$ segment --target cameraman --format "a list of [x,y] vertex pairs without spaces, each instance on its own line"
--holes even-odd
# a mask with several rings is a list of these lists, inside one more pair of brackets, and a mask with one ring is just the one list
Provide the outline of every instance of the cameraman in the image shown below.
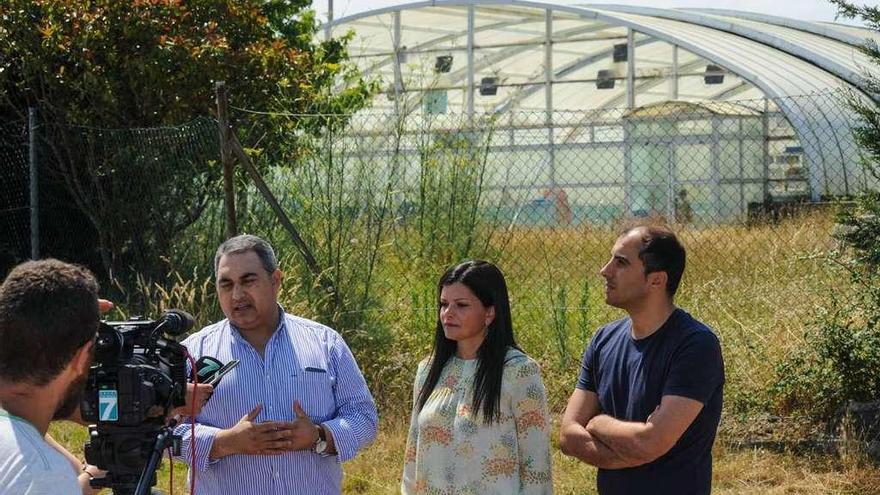
[[[12,270],[0,287],[0,461],[0,495],[87,494],[95,492],[89,485],[90,476],[100,477],[104,473],[94,466],[83,465],[69,452],[46,434],[51,420],[68,419],[81,423],[78,410],[94,352],[94,342],[100,319],[99,314],[111,310],[112,303],[97,298],[98,282],[87,269],[52,259],[23,263]],[[209,385],[199,385],[197,397],[190,384],[187,395],[187,405],[171,413],[189,414],[195,404],[196,415],[212,390]]]
[[99,324],[98,285],[93,275],[86,269],[56,260],[49,259],[23,263],[12,270],[0,287],[0,460],[0,495],[81,494],[82,488],[68,458],[46,441],[45,437],[51,420],[69,418],[79,404],[92,359],[94,341]]

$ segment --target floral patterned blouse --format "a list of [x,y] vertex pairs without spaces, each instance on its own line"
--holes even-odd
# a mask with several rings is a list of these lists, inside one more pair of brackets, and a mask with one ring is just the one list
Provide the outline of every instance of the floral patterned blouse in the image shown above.
[[507,354],[502,380],[500,421],[487,425],[482,421],[482,410],[476,416],[471,409],[473,385],[478,359],[463,360],[454,356],[449,359],[423,409],[419,412],[416,407],[418,395],[429,371],[428,358],[419,363],[413,391],[413,408],[407,444],[401,490],[403,494],[456,495],[552,494],[550,442],[550,421],[545,390],[537,363],[518,350],[510,349]]

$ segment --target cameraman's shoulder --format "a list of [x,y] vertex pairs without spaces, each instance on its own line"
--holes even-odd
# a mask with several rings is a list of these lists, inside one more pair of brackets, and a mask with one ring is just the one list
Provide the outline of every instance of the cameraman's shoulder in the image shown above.
[[[78,493],[79,486],[74,472],[67,458],[43,439],[30,423],[12,416],[0,409],[0,458],[5,461],[0,463],[0,494],[34,493],[35,494]],[[78,491],[70,491],[74,486]]]

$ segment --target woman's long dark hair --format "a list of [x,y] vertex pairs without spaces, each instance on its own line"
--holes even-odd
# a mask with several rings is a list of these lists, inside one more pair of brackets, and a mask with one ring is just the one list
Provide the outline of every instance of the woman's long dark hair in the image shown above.
[[482,260],[467,260],[445,271],[438,284],[438,307],[434,346],[430,362],[430,368],[418,398],[418,409],[421,411],[438,382],[441,373],[448,360],[456,352],[456,341],[446,338],[439,316],[439,295],[444,287],[456,283],[461,283],[469,288],[485,307],[493,306],[495,313],[493,321],[489,324],[486,336],[477,353],[478,363],[473,388],[472,410],[476,413],[482,409],[484,422],[491,423],[500,419],[500,402],[504,361],[508,349],[512,347],[518,349],[513,336],[509,298],[505,279],[500,270],[493,264]]

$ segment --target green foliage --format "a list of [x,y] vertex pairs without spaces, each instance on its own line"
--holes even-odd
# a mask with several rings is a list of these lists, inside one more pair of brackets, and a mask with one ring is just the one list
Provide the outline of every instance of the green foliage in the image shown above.
[[[570,370],[572,366],[577,366],[582,353],[596,329],[591,325],[589,280],[585,278],[581,281],[573,281],[574,288],[569,288],[565,275],[547,270],[543,288],[551,318],[549,323],[552,327],[552,334],[555,346],[557,365],[560,370]],[[575,303],[571,305],[570,300],[575,293],[578,297]],[[572,332],[573,328],[577,328],[577,335]]]
[[375,164],[365,155],[336,152],[345,120],[341,119],[322,129],[319,136],[290,134],[288,138],[276,142],[282,156],[296,154],[296,161],[286,166],[275,166],[272,155],[260,154],[254,156],[269,173],[267,182],[314,257],[320,273],[316,275],[305,265],[289,235],[280,225],[275,214],[255,191],[251,190],[246,195],[253,196],[241,229],[266,237],[285,260],[283,268],[287,279],[298,285],[290,299],[304,302],[309,316],[340,330],[353,343],[367,349],[380,348],[388,342],[370,309],[374,307],[381,288],[375,287],[375,274],[393,219],[391,198],[397,174],[394,170],[376,174]]
[[476,159],[474,147],[466,136],[441,134],[433,142],[420,150],[420,164],[417,188],[412,188],[412,194],[417,196],[414,221],[418,234],[418,257],[435,260],[441,264],[455,263],[468,252],[472,243],[482,185],[481,163]]
[[568,309],[566,287],[563,285],[559,285],[554,293],[551,292],[550,300],[553,302],[552,309],[552,320],[557,349],[561,366],[565,366],[568,362],[570,357],[570,352],[568,348],[568,318],[566,312],[567,307]]
[[[329,113],[349,111],[364,105],[372,89],[347,60],[348,37],[315,42],[318,26],[307,0],[94,0],[6,0],[0,7],[0,114],[24,119],[30,106],[38,109],[40,121],[49,123],[40,134],[47,153],[42,156],[71,201],[90,222],[103,257],[104,272],[111,278],[130,269],[160,279],[166,270],[160,259],[170,245],[182,238],[185,228],[198,218],[212,195],[218,195],[218,168],[203,157],[195,161],[162,161],[163,168],[145,171],[144,150],[127,141],[108,142],[100,132],[85,132],[76,125],[105,128],[139,128],[178,124],[214,111],[214,82],[226,80],[233,105],[302,113]],[[115,190],[113,184],[130,183],[132,173],[153,173],[156,179],[138,193]],[[262,146],[271,147],[277,127],[258,128]],[[213,159],[219,159],[215,128],[208,143],[214,147]],[[167,140],[146,143],[155,151],[164,151]],[[150,215],[159,203],[168,215]],[[304,126],[304,133],[320,133],[320,128]],[[346,81],[344,90],[334,91],[335,84]]]
[[306,0],[200,0],[183,2],[179,0],[90,1],[54,0],[9,0],[0,5],[0,37],[5,41],[0,48],[0,96],[3,106],[25,117],[27,105],[37,106],[53,122],[118,127],[143,127],[182,122],[215,108],[213,82],[226,80],[235,101],[261,106],[275,99],[282,90],[286,109],[301,112],[328,112],[354,96],[361,87],[353,85],[353,91],[336,97],[330,90],[337,78],[355,74],[346,63],[346,38],[317,43],[313,40],[318,27]]
[[[837,233],[837,238],[853,249],[856,265],[868,272],[880,270],[880,191],[865,191],[858,199],[855,205],[850,208],[842,209],[838,215],[838,223],[840,227]],[[876,139],[880,138],[880,125],[878,127]]]
[[[99,253],[109,279],[132,281],[135,273],[153,280],[163,278],[169,263],[164,259],[187,227],[199,217],[209,202],[219,195],[221,172],[216,160],[217,146],[217,124],[211,119],[201,118],[179,127],[136,130],[108,130],[49,126],[49,133],[55,136],[49,145],[59,159],[52,161],[50,170],[62,180],[76,207],[87,216],[95,228]],[[59,247],[49,245],[50,253]]]
[[861,296],[853,300],[842,301],[834,298],[830,304],[831,309],[823,309],[812,324],[805,331],[803,347],[799,348],[777,367],[778,377],[773,389],[783,411],[805,414],[817,420],[826,421],[831,419],[843,405],[850,401],[871,401],[880,396],[880,328],[877,324],[880,308],[877,303],[880,289],[875,285],[863,289]]

